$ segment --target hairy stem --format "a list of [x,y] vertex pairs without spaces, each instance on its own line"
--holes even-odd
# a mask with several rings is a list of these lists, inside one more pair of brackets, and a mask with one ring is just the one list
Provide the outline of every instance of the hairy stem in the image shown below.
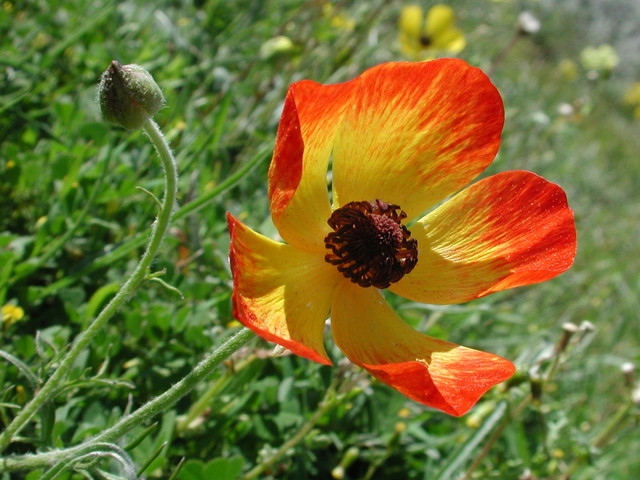
[[165,194],[161,209],[153,225],[151,237],[146,250],[134,271],[115,296],[103,309],[89,326],[77,336],[70,349],[61,361],[58,367],[47,381],[33,398],[16,416],[0,436],[0,452],[4,451],[13,439],[37,412],[45,402],[51,399],[62,385],[76,358],[88,345],[123,303],[129,299],[144,281],[148,269],[157,251],[171,220],[177,192],[177,171],[174,158],[164,137],[155,123],[151,120],[147,120],[143,127],[145,131],[154,145],[162,163],[165,174]]
[[11,457],[0,460],[0,471],[16,471],[39,468],[65,461],[96,445],[109,444],[119,439],[133,428],[171,407],[181,398],[192,390],[198,383],[211,374],[216,367],[256,335],[248,329],[244,328],[223,343],[201,361],[190,373],[164,393],[140,407],[97,436],[87,440],[84,444],[66,449],[31,455]]
[[91,440],[91,442],[113,442],[136,426],[148,420],[159,413],[164,411],[172,406],[181,398],[193,389],[198,383],[209,375],[224,360],[255,336],[251,330],[243,328],[200,362],[190,373],[164,393],[139,408]]

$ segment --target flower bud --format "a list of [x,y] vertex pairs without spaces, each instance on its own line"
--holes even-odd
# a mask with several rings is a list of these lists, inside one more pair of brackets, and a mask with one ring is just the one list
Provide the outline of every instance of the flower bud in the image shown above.
[[103,117],[107,121],[124,127],[129,130],[136,130],[142,127],[146,121],[161,109],[164,104],[164,98],[160,89],[150,74],[141,66],[133,64],[123,65],[114,60],[111,65],[102,75],[98,89],[99,102]]
[[346,471],[349,467],[360,455],[360,450],[355,447],[350,447],[345,453],[338,466],[333,469],[331,473],[333,479],[339,480],[344,479]]

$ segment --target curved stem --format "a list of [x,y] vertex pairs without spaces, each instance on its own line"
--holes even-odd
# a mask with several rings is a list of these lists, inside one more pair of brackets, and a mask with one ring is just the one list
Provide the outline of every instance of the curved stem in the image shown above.
[[151,238],[146,250],[134,271],[115,296],[103,309],[87,329],[80,333],[58,367],[36,395],[16,416],[0,436],[0,452],[4,451],[14,437],[27,423],[45,402],[49,400],[62,385],[74,361],[124,302],[130,298],[145,279],[146,273],[157,251],[170,222],[174,208],[177,190],[177,171],[174,158],[164,137],[155,123],[148,119],[143,128],[154,145],[161,160],[165,174],[165,194],[161,209],[152,228]]
[[25,456],[0,459],[0,471],[15,471],[39,468],[57,463],[78,454],[93,445],[113,442],[121,437],[133,428],[175,404],[178,400],[188,393],[202,380],[209,375],[223,361],[254,337],[253,332],[248,329],[244,328],[226,341],[206,357],[185,377],[161,395],[148,402],[130,414],[124,417],[114,425],[81,445],[66,449]]
[[76,451],[74,457],[68,457],[63,459],[57,464],[40,477],[40,480],[53,480],[61,473],[75,463],[82,461],[86,458],[101,456],[112,456],[120,463],[127,474],[127,478],[137,478],[135,474],[136,472],[133,463],[126,452],[116,445],[110,444],[103,444],[97,443],[90,445],[84,445]]
[[90,440],[90,442],[111,442],[116,440],[133,428],[172,406],[181,398],[189,392],[202,380],[207,376],[223,361],[254,337],[253,331],[243,328],[200,362],[190,373],[164,393],[145,404],[97,436]]
[[[74,283],[80,278],[87,274],[110,265],[129,254],[143,245],[145,238],[141,236],[137,236],[124,242],[79,271],[72,273],[49,285],[40,290],[36,298],[40,299]],[[272,145],[261,150],[247,163],[215,187],[201,196],[177,209],[173,217],[175,221],[195,212],[209,204],[214,198],[235,185],[248,173],[262,163],[267,160],[272,150]]]

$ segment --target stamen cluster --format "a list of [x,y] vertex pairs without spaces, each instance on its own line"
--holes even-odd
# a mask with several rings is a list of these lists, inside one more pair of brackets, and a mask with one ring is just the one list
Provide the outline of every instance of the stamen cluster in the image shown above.
[[417,240],[409,238],[411,234],[401,222],[407,215],[399,206],[379,200],[373,201],[351,202],[334,211],[328,221],[333,231],[324,238],[326,248],[331,251],[325,257],[325,261],[336,266],[341,273],[355,283],[363,287],[387,288],[412,270],[417,263]]

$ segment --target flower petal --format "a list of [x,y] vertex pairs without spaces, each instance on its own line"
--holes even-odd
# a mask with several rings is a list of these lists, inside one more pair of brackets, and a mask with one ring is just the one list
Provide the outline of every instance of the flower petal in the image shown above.
[[466,413],[490,387],[509,378],[516,371],[512,363],[496,355],[471,349],[430,337],[414,330],[399,317],[384,300],[378,290],[359,287],[344,281],[336,291],[332,308],[332,330],[336,343],[352,362],[364,368],[381,381],[391,386],[413,400],[456,416]]
[[446,5],[438,4],[440,5],[435,5],[428,11],[425,26],[425,34],[434,41],[436,41],[438,37],[453,26],[455,17],[453,9]]
[[317,251],[324,249],[323,238],[329,230],[326,222],[332,212],[328,198],[327,171],[336,130],[350,97],[354,82],[335,85],[322,85],[307,80],[291,84],[286,98],[277,136],[273,158],[269,170],[269,195],[271,212],[274,223],[283,239],[289,243],[308,250]]
[[402,8],[399,20],[399,26],[401,34],[413,39],[419,40],[422,33],[424,16],[423,17],[423,12],[421,7],[417,5],[410,5]]
[[226,214],[231,238],[230,249],[230,262],[234,281],[233,300],[234,317],[263,338],[281,345],[299,355],[323,364],[331,364],[323,345],[324,325],[327,318],[335,285],[341,278],[336,269],[325,262],[323,256],[310,253],[282,243],[275,242],[255,232],[230,215]]
[[502,101],[497,90],[480,70],[456,59],[442,59],[424,63],[389,63],[372,68],[362,74],[336,137],[333,153],[334,206],[344,205],[349,202],[380,199],[386,202],[400,205],[410,218],[415,218],[442,199],[466,185],[491,163],[498,149],[504,116]]
[[466,45],[466,39],[463,32],[461,30],[454,28],[450,28],[442,33],[434,39],[433,46],[434,49],[454,53],[458,53],[464,49]]
[[418,242],[418,262],[414,270],[389,288],[395,293],[419,302],[437,304],[451,304],[460,303],[506,289],[540,282],[553,278],[566,270],[572,265],[576,250],[576,234],[572,211],[568,207],[565,193],[560,187],[530,172],[522,171],[511,171],[489,177],[467,188],[416,223],[410,230]]

